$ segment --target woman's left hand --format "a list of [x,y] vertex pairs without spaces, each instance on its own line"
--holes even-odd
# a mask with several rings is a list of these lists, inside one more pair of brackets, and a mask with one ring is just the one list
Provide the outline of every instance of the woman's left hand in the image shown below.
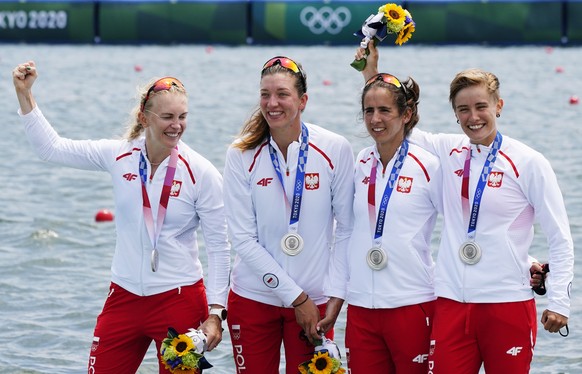
[[206,336],[207,351],[211,351],[218,346],[218,345],[222,340],[222,334],[223,330],[222,326],[222,322],[218,316],[214,315],[210,315],[206,320],[200,327],[200,330],[204,332]]
[[332,329],[337,319],[342,307],[344,300],[335,297],[329,298],[326,308],[326,313],[324,318],[317,323],[316,328],[319,332],[324,334],[328,331]]
[[568,318],[558,313],[550,311],[551,310],[545,309],[542,314],[541,322],[543,325],[545,330],[549,331],[551,333],[555,333],[561,331],[559,330],[568,325]]

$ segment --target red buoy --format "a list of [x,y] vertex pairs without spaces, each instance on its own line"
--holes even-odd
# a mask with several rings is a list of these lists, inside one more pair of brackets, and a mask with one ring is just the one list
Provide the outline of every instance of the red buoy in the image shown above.
[[558,73],[563,73],[564,71],[563,67],[559,66],[557,66],[555,70],[557,74]]
[[570,97],[570,104],[577,104],[579,103],[579,99],[577,95],[576,97],[575,95]]
[[95,221],[98,222],[113,221],[114,217],[113,213],[110,210],[106,209],[102,209],[97,212],[95,216]]

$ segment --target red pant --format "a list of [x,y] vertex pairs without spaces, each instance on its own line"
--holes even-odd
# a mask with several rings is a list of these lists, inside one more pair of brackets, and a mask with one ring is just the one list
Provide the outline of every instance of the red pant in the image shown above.
[[[186,286],[159,294],[150,296],[138,296],[127,291],[114,283],[111,284],[109,294],[102,311],[98,317],[89,359],[88,374],[107,374],[136,373],[153,339],[159,352],[161,341],[167,337],[168,327],[174,327],[179,333],[186,332],[188,328],[197,328],[208,316],[208,309],[203,280],[193,285]],[[163,364],[159,360],[159,373],[171,373],[165,369]]]
[[349,305],[347,311],[346,343],[347,363],[351,374],[373,373],[384,374],[398,373],[407,374],[426,374],[428,370],[428,363],[429,341],[433,316],[434,302],[419,304],[390,309],[372,309]]
[[431,347],[429,359],[429,373],[464,373],[469,374],[478,373],[482,364],[488,374],[504,373],[521,374],[529,373],[537,333],[536,308],[534,299],[520,302],[494,303],[462,303],[440,297],[436,302],[434,324],[431,339]]
[[[281,358],[281,342],[283,342],[285,351],[286,374],[297,374],[299,364],[312,358],[315,347],[305,338],[301,338],[301,328],[296,322],[294,309],[268,305],[242,297],[230,291],[228,301],[228,316],[227,320],[233,347],[233,353],[236,366],[236,374],[278,374]],[[319,305],[321,316],[324,316],[326,304]],[[333,329],[326,333],[326,338],[333,339]]]

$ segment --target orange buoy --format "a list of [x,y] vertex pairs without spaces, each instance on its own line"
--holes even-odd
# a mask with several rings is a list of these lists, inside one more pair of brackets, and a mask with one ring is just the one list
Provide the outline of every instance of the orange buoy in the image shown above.
[[110,210],[106,209],[102,209],[97,212],[95,216],[95,221],[98,222],[113,221],[114,217],[113,213]]
[[577,104],[579,103],[579,99],[578,96],[574,95],[570,97],[570,104]]

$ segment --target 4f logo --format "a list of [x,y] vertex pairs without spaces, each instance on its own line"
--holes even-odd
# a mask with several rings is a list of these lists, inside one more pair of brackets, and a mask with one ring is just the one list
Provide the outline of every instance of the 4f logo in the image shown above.
[[273,178],[262,178],[255,184],[265,187],[267,186],[272,182]]
[[137,175],[132,173],[127,173],[123,175],[123,179],[124,178],[128,181],[132,181],[136,179],[137,177]]
[[516,356],[522,351],[523,347],[511,347],[506,353],[513,356]]
[[415,357],[414,357],[412,361],[416,363],[422,364],[426,361],[428,360],[428,354],[420,354]]
[[361,183],[364,184],[369,184],[370,178],[371,177],[368,176],[364,177],[364,178]]

